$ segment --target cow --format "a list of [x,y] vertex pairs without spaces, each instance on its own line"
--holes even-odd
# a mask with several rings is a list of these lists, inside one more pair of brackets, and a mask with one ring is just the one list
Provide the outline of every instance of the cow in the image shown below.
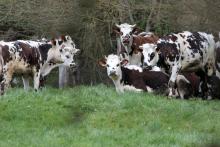
[[[178,75],[176,81],[176,89],[178,93],[178,97],[179,97],[182,99],[186,99],[190,97],[200,97],[202,91],[204,91],[206,87],[203,86],[202,88],[200,85],[200,77],[198,76],[194,73],[185,73]],[[207,85],[210,90],[210,94],[212,98],[219,99],[220,99],[220,90],[219,92],[220,86],[220,80],[216,75],[212,75],[207,77]]]
[[142,54],[139,50],[139,46],[145,43],[156,43],[156,41],[160,38],[150,32],[146,33],[146,32],[137,33],[140,32],[135,26],[137,25],[130,25],[126,23],[120,25],[116,24],[116,29],[115,27],[114,32],[120,36],[120,40],[122,45],[122,50],[124,47],[124,49],[129,55],[129,64],[134,65],[142,66]]
[[[182,73],[178,75],[175,82],[175,92],[177,92],[176,96],[182,99],[188,99],[190,97],[198,97],[200,95],[201,91],[199,88],[200,88],[200,77],[199,77],[194,73]],[[173,96],[173,92],[172,92],[168,94],[170,95],[168,96]]]
[[200,78],[200,86],[206,87],[206,91],[203,91],[203,96],[209,99],[211,99],[210,93],[209,95],[210,90],[207,86],[207,76],[212,76],[215,71],[215,48],[214,50],[215,44],[213,35],[202,32],[193,32],[185,31],[180,33],[174,33],[163,37],[158,40],[156,45],[151,48],[148,48],[146,52],[145,61],[148,66],[152,67],[156,65],[163,68],[171,75],[169,81],[169,88],[174,88],[176,79],[178,74],[182,72],[195,72]]
[[[18,40],[18,42],[22,42],[26,44],[28,44],[32,47],[41,48],[41,50],[45,49],[49,47],[48,44],[50,44],[47,40],[43,39],[37,41],[23,40]],[[67,44],[68,46],[69,44],[72,49],[73,47],[73,50],[71,52],[66,49],[65,51],[66,51],[67,56],[69,56],[69,60],[72,60],[74,61],[71,63],[71,67],[72,69],[76,67],[74,59],[74,56],[77,55],[80,51],[81,50],[77,49],[75,44],[71,39],[66,39],[66,41],[68,41],[72,42]],[[64,61],[64,63],[62,64],[58,64],[51,66],[47,66],[43,67],[46,69],[42,69],[40,80],[40,86],[43,87],[45,79],[45,76],[53,69],[58,66],[62,65],[66,66]],[[24,85],[24,89],[27,90],[29,89],[29,77],[27,76],[22,76],[22,78]],[[65,39],[65,36],[61,36],[59,40],[60,43],[64,41]],[[67,62],[72,62],[70,61],[66,60],[68,61]],[[66,37],[67,38],[68,38],[67,36]],[[44,73],[45,72],[47,73]]]
[[40,77],[46,76],[54,68],[62,64],[68,66],[75,66],[73,58],[74,54],[79,51],[75,47],[75,45],[72,40],[70,36],[61,36],[61,39],[52,39],[50,43],[30,42],[28,43],[24,41],[6,42],[2,41],[0,42],[1,52],[1,56],[3,63],[2,69],[1,87],[1,94],[4,94],[5,90],[10,87],[10,82],[14,74],[20,74],[25,77],[31,75],[34,77],[34,88],[37,92],[40,82]]
[[161,91],[166,91],[167,89],[167,85],[169,78],[167,75],[161,72],[152,71],[144,70],[142,68],[135,65],[128,65],[122,66],[128,62],[126,59],[120,59],[120,57],[116,55],[112,54],[111,54],[107,57],[103,58],[98,61],[99,65],[103,67],[107,68],[107,74],[109,77],[113,82],[118,93],[123,93],[125,89],[126,90],[139,92],[142,91],[150,92],[154,91],[155,92]]

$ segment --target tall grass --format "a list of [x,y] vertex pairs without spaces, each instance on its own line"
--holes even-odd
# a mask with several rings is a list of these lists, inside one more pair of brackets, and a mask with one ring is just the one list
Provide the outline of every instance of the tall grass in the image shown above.
[[128,92],[124,94],[120,95],[116,93],[114,88],[103,85],[93,86],[94,87],[84,86],[80,86],[62,90],[50,88],[46,88],[39,92],[32,91],[24,92],[23,89],[11,89],[5,95],[0,98],[0,146],[38,146],[54,146],[52,147],[60,146],[92,147],[107,146],[159,146],[207,146],[218,142],[220,138],[220,101],[206,101],[197,99],[185,100],[168,99],[162,96],[145,93],[134,93]]

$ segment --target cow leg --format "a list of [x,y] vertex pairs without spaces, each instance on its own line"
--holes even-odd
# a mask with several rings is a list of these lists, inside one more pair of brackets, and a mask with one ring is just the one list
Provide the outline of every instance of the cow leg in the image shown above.
[[43,88],[45,86],[46,76],[42,76],[41,74],[40,79],[39,88]]
[[170,93],[169,96],[175,95],[176,97],[176,90],[175,85],[177,84],[175,84],[178,73],[179,75],[179,70],[180,68],[176,65],[172,67],[172,72],[168,85]]
[[40,84],[40,72],[35,72],[34,75],[34,87],[35,91],[38,91]]
[[3,95],[6,90],[10,87],[10,82],[12,81],[13,71],[11,70],[7,70],[6,67],[3,71],[3,78],[1,82],[1,95]]
[[206,73],[202,70],[200,70],[196,72],[196,76],[197,74],[200,78],[199,90],[199,94],[203,99],[208,97],[208,92],[207,81],[207,77]]
[[29,90],[29,78],[25,76],[22,76],[23,83],[24,87],[24,90],[27,91]]

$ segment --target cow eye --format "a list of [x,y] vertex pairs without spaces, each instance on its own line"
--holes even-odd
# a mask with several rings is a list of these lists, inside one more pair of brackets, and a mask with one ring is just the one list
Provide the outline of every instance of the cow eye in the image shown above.
[[59,51],[62,52],[64,50],[60,49]]
[[120,64],[115,65],[118,67],[119,65]]
[[151,52],[150,58],[153,59],[155,55],[154,51],[152,54]]

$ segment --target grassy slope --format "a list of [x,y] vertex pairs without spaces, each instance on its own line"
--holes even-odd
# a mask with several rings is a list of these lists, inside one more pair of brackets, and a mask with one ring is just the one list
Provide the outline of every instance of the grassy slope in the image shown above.
[[78,146],[127,146],[195,146],[199,146],[220,140],[220,101],[186,100],[169,100],[163,97],[145,93],[127,93],[118,96],[112,86],[111,88],[102,85],[91,87],[81,86],[69,89],[61,90],[49,88],[44,89],[40,92],[25,92],[21,89],[13,89],[7,92],[5,96],[1,97],[0,102],[0,146]]

